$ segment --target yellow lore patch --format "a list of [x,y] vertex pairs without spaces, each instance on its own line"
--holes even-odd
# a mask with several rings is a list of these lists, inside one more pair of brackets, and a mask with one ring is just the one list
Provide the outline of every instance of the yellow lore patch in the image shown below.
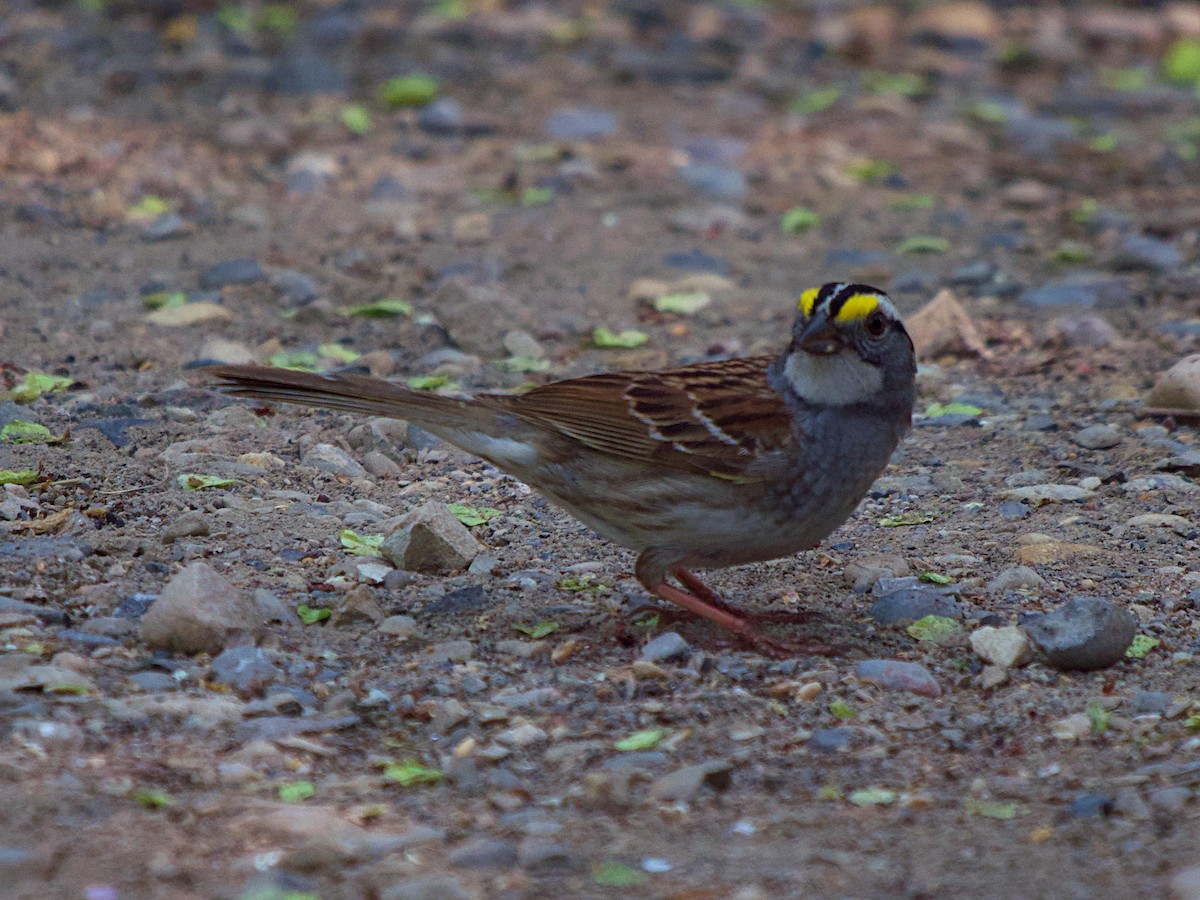
[[843,303],[836,316],[836,321],[840,323],[846,323],[858,320],[864,319],[878,308],[880,298],[877,294],[858,293],[851,296]]
[[810,288],[802,293],[798,305],[798,309],[807,317],[811,317],[814,309],[815,302],[820,290],[819,288]]

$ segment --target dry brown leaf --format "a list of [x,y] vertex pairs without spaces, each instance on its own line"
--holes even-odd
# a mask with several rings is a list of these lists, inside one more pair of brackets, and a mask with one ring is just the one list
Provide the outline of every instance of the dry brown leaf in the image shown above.
[[918,357],[927,358],[945,355],[962,356],[972,356],[988,359],[991,355],[975,323],[950,290],[944,288],[933,299],[908,319],[907,328],[916,348]]

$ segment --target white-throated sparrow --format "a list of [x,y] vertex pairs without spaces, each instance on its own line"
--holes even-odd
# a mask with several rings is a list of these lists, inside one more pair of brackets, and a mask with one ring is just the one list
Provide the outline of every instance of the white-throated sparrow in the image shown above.
[[751,615],[726,605],[689,570],[698,567],[724,567],[778,558],[813,547],[847,519],[884,468],[912,419],[916,368],[913,346],[892,303],[881,290],[858,284],[832,283],[802,293],[790,343],[780,354],[702,363],[659,371],[606,373],[555,382],[518,395],[490,394],[461,399],[414,391],[371,377],[313,374],[260,366],[219,366],[211,370],[228,394],[408,420],[517,477],[611,540],[637,552],[636,577],[649,592],[715,622],[762,651],[827,653],[835,649],[814,640],[781,642],[764,631]]

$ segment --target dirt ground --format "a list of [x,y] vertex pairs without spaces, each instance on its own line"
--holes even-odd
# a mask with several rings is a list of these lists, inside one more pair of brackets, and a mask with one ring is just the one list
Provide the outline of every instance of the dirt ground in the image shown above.
[[[0,494],[0,890],[20,898],[671,897],[1200,897],[1200,484],[1195,421],[1149,416],[1142,405],[1158,374],[1200,346],[1196,261],[1200,231],[1200,43],[1196,4],[510,3],[245,3],[14,0],[0,12],[0,391],[35,371],[66,377],[59,389],[0,407],[0,422],[35,421],[52,440],[0,444],[0,469],[39,472]],[[856,645],[845,657],[772,660],[731,644],[705,623],[644,614],[631,553],[609,545],[513,479],[425,434],[326,412],[252,406],[214,393],[199,368],[215,360],[353,367],[446,390],[506,389],[605,369],[650,367],[778,349],[802,289],[843,278],[879,284],[908,316],[948,288],[981,333],[983,354],[951,347],[922,361],[916,427],[859,511],[822,548],[774,563],[708,573],[725,596],[751,609],[801,604],[828,616],[816,633]],[[1019,624],[1076,596],[1101,596],[1133,610],[1151,651],[1095,672],[1060,671],[1040,661],[991,672],[966,639],[976,627]],[[179,570],[205,562],[262,616],[260,628],[228,640],[225,658],[151,648],[139,620]],[[344,548],[339,533],[378,534],[428,500],[497,511],[470,531],[484,549],[468,570],[410,574]],[[880,573],[950,582],[922,586],[958,600],[961,629],[938,644],[871,615]],[[939,697],[885,689],[854,674],[867,657],[917,662],[938,682]],[[641,647],[670,631],[687,644],[677,657],[644,660]],[[639,347],[595,347],[596,327],[645,335]],[[684,315],[654,299],[701,294],[710,302]],[[1006,493],[1032,484],[1076,488],[1025,502]],[[384,299],[409,304],[393,316],[353,311]],[[183,474],[216,477],[216,486],[185,491]],[[1080,432],[1110,425],[1104,442]]]

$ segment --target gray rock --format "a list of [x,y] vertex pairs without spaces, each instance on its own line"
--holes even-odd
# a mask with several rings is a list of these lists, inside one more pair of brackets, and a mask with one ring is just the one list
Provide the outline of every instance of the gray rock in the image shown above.
[[928,697],[939,697],[942,691],[937,681],[926,668],[916,663],[886,659],[872,659],[860,662],[856,668],[856,676],[861,680],[877,684],[889,690],[905,691]]
[[[532,311],[512,294],[493,285],[479,285],[460,279],[451,279],[435,291],[430,301],[431,308],[435,310],[438,321],[443,325],[454,344],[470,353],[492,358],[504,355],[503,338],[504,330],[494,327],[497,321],[504,322],[511,328],[527,327],[533,319]],[[480,315],[480,310],[489,310],[489,316]]]
[[418,127],[426,133],[439,136],[452,135],[457,133],[463,129],[465,122],[465,115],[462,105],[452,98],[444,97],[435,100],[419,110],[416,117]]
[[1025,487],[1015,488],[1002,492],[1001,497],[1008,500],[1031,502],[1037,504],[1052,502],[1075,502],[1089,499],[1094,496],[1094,492],[1085,488],[1075,485],[1049,484],[1040,484]]
[[643,647],[640,658],[652,662],[659,662],[674,659],[687,659],[691,654],[690,644],[677,633],[671,630],[654,638]]
[[1138,270],[1161,272],[1176,269],[1183,263],[1183,255],[1175,246],[1164,240],[1131,232],[1123,236],[1110,263],[1113,268],[1120,270]]
[[1176,817],[1180,815],[1191,800],[1193,795],[1192,789],[1185,786],[1173,786],[1160,788],[1151,792],[1148,796],[1148,802],[1152,809],[1169,816]]
[[970,636],[970,642],[973,649],[984,660],[996,666],[1007,669],[1022,665],[1032,657],[1032,649],[1027,636],[1021,628],[1014,626],[999,627],[985,626],[974,631]]
[[248,646],[227,648],[212,660],[210,674],[212,680],[228,685],[241,693],[259,693],[279,677],[280,671],[262,649]]
[[262,588],[254,590],[253,601],[260,620],[265,623],[279,622],[290,623],[295,620],[295,611],[269,590]]
[[406,615],[394,615],[388,617],[381,622],[378,629],[379,633],[399,638],[405,640],[417,634],[417,624],[415,619]]
[[367,475],[366,470],[345,451],[331,444],[320,443],[313,446],[304,454],[301,461],[303,465],[311,466],[330,474],[352,478],[363,477]]
[[1003,571],[987,583],[987,590],[998,593],[1005,593],[1017,590],[1031,590],[1039,588],[1045,584],[1045,580],[1033,569],[1027,566],[1015,566]]
[[1119,662],[1136,634],[1137,621],[1132,612],[1103,598],[1079,597],[1070,600],[1052,612],[1025,623],[1025,631],[1037,649],[1052,667],[1070,670],[1092,670],[1106,667]]
[[577,864],[562,846],[553,841],[538,837],[528,837],[521,842],[517,852],[519,864],[529,873],[537,875],[565,874],[577,868]]
[[382,622],[386,617],[386,613],[375,599],[370,589],[365,586],[359,586],[346,592],[334,606],[330,619],[330,624],[335,627],[343,627],[361,624],[375,625]]
[[834,753],[846,750],[858,739],[859,735],[854,729],[842,726],[818,729],[813,733],[806,746],[812,751],[822,753]]
[[464,569],[483,548],[444,503],[430,501],[402,520],[402,525],[387,537],[380,548],[381,555],[395,566],[410,571],[445,574]]
[[162,533],[162,542],[169,544],[183,537],[198,537],[207,536],[210,532],[209,524],[205,514],[197,510],[187,510],[171,518]]
[[868,613],[873,620],[882,625],[903,626],[930,615],[942,616],[949,618],[962,618],[963,609],[960,603],[951,596],[931,588],[914,587],[893,591],[883,595],[873,603]]
[[721,200],[732,201],[739,201],[745,198],[748,188],[746,177],[741,171],[727,166],[716,164],[697,164],[679,166],[676,171],[681,180],[696,190],[704,194]]
[[1118,445],[1122,439],[1121,433],[1114,427],[1104,424],[1097,424],[1085,428],[1076,433],[1072,438],[1073,442],[1082,447],[1089,449],[1107,449]]
[[47,624],[67,624],[68,616],[63,610],[52,607],[33,604],[0,595],[0,613],[14,613],[30,615]]
[[160,671],[145,671],[132,674],[128,677],[128,681],[142,691],[150,693],[179,690],[179,682],[168,673]]
[[718,791],[725,791],[731,784],[732,764],[725,760],[715,759],[680,768],[657,779],[650,787],[650,794],[654,799],[666,802],[687,802],[695,798],[703,787],[708,786]]
[[380,900],[474,900],[471,896],[454,877],[442,875],[430,875],[406,879],[396,882],[384,888],[379,894]]
[[256,260],[243,258],[224,261],[214,265],[201,274],[198,285],[203,290],[217,290],[228,285],[244,285],[265,281],[267,277],[265,272]]
[[1113,308],[1125,305],[1132,296],[1128,286],[1116,279],[1093,276],[1089,277],[1079,277],[1050,282],[1038,287],[1027,290],[1019,298],[1025,305],[1041,308],[1064,306],[1084,308]]
[[289,305],[296,306],[311,302],[320,296],[320,288],[315,280],[302,272],[288,269],[280,269],[273,272],[270,277],[270,285]]
[[546,136],[552,140],[575,141],[592,141],[599,140],[613,133],[618,127],[618,118],[614,113],[607,110],[594,108],[572,108],[558,110],[550,115],[545,122],[544,129]]
[[512,867],[516,864],[518,857],[517,849],[511,842],[500,839],[483,837],[470,841],[456,848],[448,854],[447,860],[450,865],[461,868],[480,869],[500,869]]
[[168,582],[142,619],[140,636],[149,646],[187,653],[208,652],[215,655],[236,635],[256,632],[261,621],[255,604],[245,593],[235,587],[205,562],[195,562],[180,571]]

